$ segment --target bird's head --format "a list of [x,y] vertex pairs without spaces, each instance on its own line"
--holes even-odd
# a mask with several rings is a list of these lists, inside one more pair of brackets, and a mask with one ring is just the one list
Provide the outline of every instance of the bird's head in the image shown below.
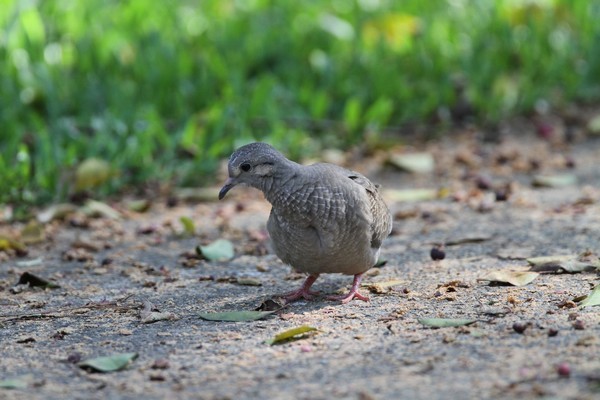
[[228,169],[229,177],[219,192],[219,200],[223,199],[229,190],[239,184],[245,184],[259,189],[263,187],[262,183],[268,178],[273,176],[279,168],[290,162],[282,154],[266,143],[256,142],[241,147],[234,152],[231,156],[228,163]]

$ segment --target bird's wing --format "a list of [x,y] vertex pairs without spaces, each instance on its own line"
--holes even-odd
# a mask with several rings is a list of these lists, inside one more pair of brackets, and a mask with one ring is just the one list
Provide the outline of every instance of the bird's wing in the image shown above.
[[381,245],[383,241],[389,234],[392,228],[392,217],[376,185],[362,175],[351,170],[348,176],[352,181],[361,186],[366,190],[368,201],[368,207],[372,217],[370,226],[372,234],[371,239],[371,247],[378,249]]

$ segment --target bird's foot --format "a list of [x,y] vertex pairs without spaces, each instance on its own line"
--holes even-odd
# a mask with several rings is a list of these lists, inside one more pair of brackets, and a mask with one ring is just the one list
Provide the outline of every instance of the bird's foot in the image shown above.
[[363,295],[356,290],[352,290],[347,294],[336,296],[327,296],[327,300],[341,301],[342,304],[345,304],[356,298],[356,299],[368,302],[371,300],[368,296]]
[[318,292],[310,291],[310,288],[314,282],[315,282],[319,275],[312,275],[308,276],[301,287],[297,290],[283,294],[279,296],[286,300],[287,303],[303,298],[307,300],[311,300],[315,296],[319,294]]
[[359,293],[359,289],[362,278],[362,273],[354,275],[354,279],[353,284],[348,294],[339,296],[328,296],[327,299],[330,300],[334,300],[341,301],[342,304],[346,304],[355,298],[366,302],[370,301],[369,297]]
[[300,289],[280,295],[279,297],[281,297],[287,301],[285,302],[290,302],[303,298],[307,300],[312,300],[315,296],[319,295],[319,292],[316,292],[308,290],[303,287]]

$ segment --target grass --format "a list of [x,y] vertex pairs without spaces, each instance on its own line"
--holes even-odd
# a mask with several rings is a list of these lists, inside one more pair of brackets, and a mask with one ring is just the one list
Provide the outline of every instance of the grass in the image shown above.
[[108,161],[116,174],[94,194],[99,196],[152,182],[170,182],[180,185],[201,185],[211,180],[219,160],[241,143],[254,140],[267,140],[296,158],[333,146],[344,148],[368,139],[375,141],[386,128],[447,114],[458,101],[465,100],[472,106],[477,121],[494,122],[514,114],[530,112],[540,100],[558,108],[575,101],[598,101],[600,87],[600,3],[564,0],[524,1],[411,0],[396,2],[382,0],[277,2],[270,0],[221,0],[154,2],[139,0],[4,0],[0,19],[0,201],[22,204],[60,200],[73,193],[73,170],[84,160],[93,156]]

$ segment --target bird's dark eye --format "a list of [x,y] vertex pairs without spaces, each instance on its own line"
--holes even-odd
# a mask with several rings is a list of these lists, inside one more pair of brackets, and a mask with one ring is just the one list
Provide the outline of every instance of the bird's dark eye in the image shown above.
[[244,163],[240,165],[240,169],[245,172],[246,172],[250,171],[252,167],[251,166],[249,163]]

